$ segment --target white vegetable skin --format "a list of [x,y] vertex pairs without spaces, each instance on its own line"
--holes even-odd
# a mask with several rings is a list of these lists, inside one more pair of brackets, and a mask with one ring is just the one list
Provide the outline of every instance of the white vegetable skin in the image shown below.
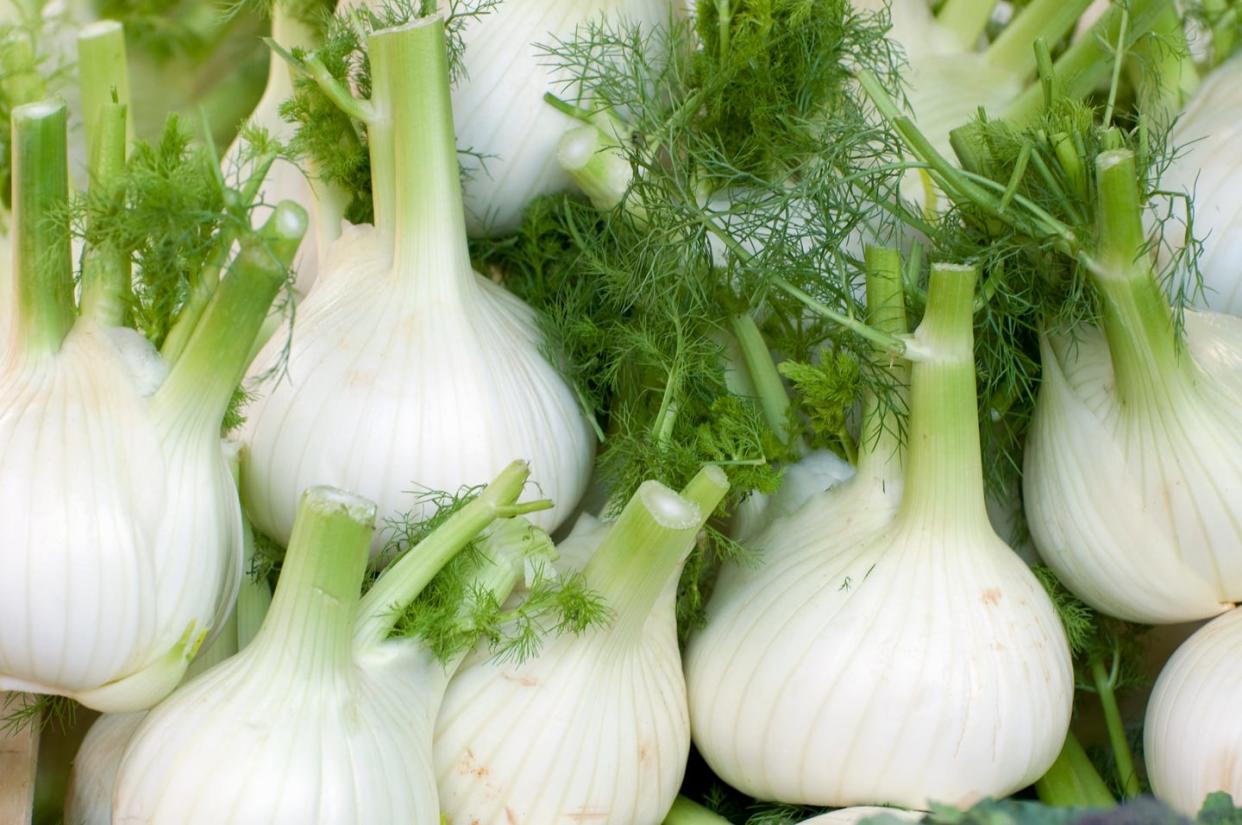
[[[452,679],[439,713],[434,740],[437,779],[443,812],[450,823],[505,822],[515,825],[566,825],[587,820],[605,825],[659,825],[669,810],[683,780],[690,743],[686,690],[676,634],[675,607],[677,574],[703,522],[728,487],[719,469],[708,469],[713,496],[700,507],[653,481],[645,482],[615,524],[590,519],[566,541],[575,545],[562,560],[574,565],[587,556],[584,572],[588,585],[601,591],[614,612],[610,626],[556,638],[534,657],[520,664],[498,663],[479,652]],[[644,534],[630,529],[635,508],[643,508],[662,534],[649,546],[637,540]]]
[[1225,315],[1185,312],[1186,343],[1180,357],[1194,376],[1190,383],[1170,378],[1150,385],[1154,397],[1129,404],[1119,395],[1107,341],[1099,329],[1078,330],[1076,341],[1053,339],[1043,341],[1043,377],[1025,453],[1024,496],[1030,528],[1041,555],[1069,588],[1094,607],[1114,616],[1145,623],[1173,623],[1215,616],[1242,595],[1242,505],[1236,493],[1242,486],[1242,436],[1235,420],[1242,401],[1242,321]]
[[[1203,250],[1197,261],[1205,291],[1194,299],[1199,307],[1242,316],[1242,194],[1242,162],[1238,159],[1236,147],[1242,128],[1236,115],[1242,103],[1242,58],[1235,57],[1214,70],[1202,83],[1179,118],[1169,138],[1170,144],[1181,148],[1161,179],[1161,189],[1193,195],[1194,235],[1203,241]],[[1184,240],[1184,210],[1182,202],[1173,202],[1174,214],[1182,218],[1183,223],[1168,222],[1164,242],[1178,249]]]
[[[470,271],[409,272],[394,268],[372,226],[351,227],[331,248],[318,285],[300,306],[288,352],[287,375],[249,408],[242,436],[249,449],[242,473],[243,496],[256,528],[283,543],[288,541],[299,491],[320,482],[355,490],[380,504],[380,521],[410,511],[412,489],[454,491],[492,477],[517,456],[531,461],[534,482],[557,506],[530,519],[551,530],[572,512],[588,481],[594,441],[570,387],[541,353],[541,337],[532,311],[504,289]],[[275,334],[256,359],[251,375],[262,375],[281,359],[287,339],[284,329]]]
[[1207,795],[1218,790],[1230,793],[1236,800],[1242,796],[1242,721],[1237,710],[1242,701],[1242,608],[1235,608],[1200,629],[1178,649],[1160,674],[1149,701],[1144,728],[1144,750],[1148,774],[1155,794],[1179,812],[1193,818],[1200,809]]
[[[0,475],[0,517],[9,528],[0,549],[0,670],[0,687],[66,695],[101,710],[140,709],[161,696],[179,679],[186,662],[167,668],[165,658],[218,624],[235,595],[240,575],[242,524],[235,486],[211,411],[152,394],[151,377],[162,369],[157,353],[136,332],[101,327],[80,317],[57,353],[26,359],[9,352],[0,367],[0,443],[6,444]],[[169,671],[153,688],[111,697],[98,690],[151,668]]]
[[125,750],[147,714],[139,712],[105,714],[93,723],[74,758],[64,809],[64,825],[112,825],[112,799],[118,769]]
[[[283,362],[285,375],[248,409],[243,435],[249,453],[242,469],[242,497],[257,529],[285,544],[301,492],[311,485],[329,484],[358,492],[380,505],[380,523],[411,511],[410,490],[455,491],[491,478],[517,457],[530,461],[534,482],[556,506],[531,518],[540,527],[552,530],[574,510],[587,485],[595,440],[573,391],[543,354],[543,342],[533,311],[514,296],[471,270],[449,101],[447,57],[423,68],[372,49],[373,99],[368,103],[377,226],[350,227],[328,250],[315,288],[299,307],[293,331],[278,330],[255,360],[252,377],[261,376]],[[417,518],[426,507],[416,503],[410,515]],[[383,547],[383,535],[376,535],[373,550]]]
[[[694,740],[714,771],[730,785],[759,798],[831,806],[886,804],[923,809],[933,801],[964,807],[986,796],[1004,796],[1036,780],[1056,758],[1067,728],[1073,693],[1072,667],[1063,628],[1046,594],[1026,566],[992,531],[985,512],[975,411],[973,355],[968,345],[924,321],[910,348],[916,352],[909,433],[912,452],[902,485],[886,451],[868,454],[858,475],[811,498],[791,516],[776,520],[752,541],[762,564],[725,567],[709,605],[706,626],[688,645],[686,665]],[[958,269],[933,270],[932,295],[952,278]],[[957,296],[968,332],[971,292]]]
[[540,47],[571,39],[578,27],[602,20],[639,24],[647,32],[666,23],[674,9],[669,0],[506,0],[464,28],[463,76],[453,92],[454,121],[459,147],[481,154],[485,160],[463,156],[462,163],[469,177],[465,185],[466,212],[471,235],[499,235],[517,229],[525,206],[538,195],[565,190],[570,187],[570,178],[557,161],[557,146],[563,134],[581,123],[543,102],[546,92],[565,97],[570,75],[556,71],[553,61]]
[[730,530],[732,537],[744,544],[776,520],[796,512],[809,499],[852,477],[854,473],[854,467],[829,450],[816,450],[787,468],[782,475],[780,488],[773,494],[752,493],[737,506]]

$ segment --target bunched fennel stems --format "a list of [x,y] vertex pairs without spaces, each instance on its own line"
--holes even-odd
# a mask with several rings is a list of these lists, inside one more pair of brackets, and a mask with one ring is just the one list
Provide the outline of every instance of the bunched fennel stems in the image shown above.
[[67,215],[68,187],[66,130],[67,112],[64,102],[44,101],[21,105],[12,111],[13,155],[13,236],[15,295],[7,296],[16,313],[13,332],[20,346],[31,354],[55,353],[74,320],[73,288]]
[[1034,784],[1040,800],[1046,804],[1057,807],[1088,808],[1109,808],[1117,802],[1071,729],[1056,760],[1044,775]]

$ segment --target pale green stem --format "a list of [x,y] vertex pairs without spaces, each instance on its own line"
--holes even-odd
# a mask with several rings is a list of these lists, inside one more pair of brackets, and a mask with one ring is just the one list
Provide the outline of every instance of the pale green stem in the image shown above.
[[832,308],[816,299],[779,276],[772,276],[773,285],[800,301],[810,310],[831,321],[835,324],[856,334],[885,351],[897,355],[904,353],[907,344],[901,338],[884,333],[871,327],[859,319]]
[[695,543],[699,532],[729,488],[727,477],[718,467],[709,466],[701,470],[680,495],[654,480],[645,481],[627,503],[584,569],[583,574],[590,588],[600,594],[612,613],[611,632],[619,639],[638,639],[654,605],[669,588]]
[[1096,655],[1091,657],[1090,664],[1094,685],[1103,711],[1123,798],[1132,798],[1138,796],[1141,792],[1138,776],[1115,694],[1113,679],[1100,656]]
[[[81,308],[83,314],[106,326],[121,326],[125,321],[132,298],[131,259],[129,250],[105,243],[88,245],[83,254]],[[89,179],[93,195],[109,198],[116,197],[115,182],[124,173],[126,162],[126,134],[127,112],[124,104],[108,102],[96,108],[92,130],[88,134],[90,141]]]
[[[895,249],[868,246],[864,252],[869,326],[891,336],[905,336],[908,332],[900,253]],[[856,466],[873,478],[887,479],[891,473],[900,471],[903,451],[898,431],[897,417],[888,405],[883,405],[876,393],[868,393],[863,402],[862,421]],[[879,368],[887,371],[898,388],[908,383],[908,368],[905,362],[884,351],[878,351],[875,356]]]
[[1049,806],[1073,808],[1110,808],[1115,804],[1115,800],[1104,781],[1074,734],[1070,731],[1059,755],[1047,772],[1036,782],[1035,788],[1041,802]]
[[31,355],[57,352],[75,319],[70,240],[67,211],[68,188],[66,132],[67,115],[64,102],[41,101],[16,107],[12,112],[13,225],[12,236],[15,295],[3,296],[5,301],[14,301],[16,334],[21,346]]
[[376,226],[393,238],[395,270],[409,269],[422,277],[444,279],[444,284],[455,284],[472,273],[467,243],[464,207],[451,107],[449,70],[443,19],[438,16],[420,19],[401,27],[376,31],[368,39],[372,78],[372,117],[368,123],[372,163],[373,193]]
[[177,360],[157,394],[157,398],[212,429],[219,427],[234,392],[249,365],[254,341],[274,299],[287,279],[288,268],[307,227],[307,216],[304,209],[289,200],[278,205],[263,228],[245,239],[227,274],[213,294],[181,357]]
[[1034,0],[1017,14],[1013,20],[1005,27],[986,53],[989,67],[1019,78],[1025,78],[1032,75],[1036,67],[1035,53],[1032,44],[1040,38],[1050,43],[1056,43],[1073,28],[1078,19],[1090,4],[1091,0]]
[[[109,104],[117,104],[129,108],[131,100],[123,25],[117,21],[102,20],[84,26],[78,37],[78,57],[84,128],[88,146],[93,147],[98,144],[101,117]],[[126,142],[133,139],[132,123],[127,123],[123,137]]]
[[524,462],[518,461],[511,464],[478,495],[447,519],[443,524],[384,571],[361,601],[354,632],[355,643],[362,647],[372,647],[387,638],[405,608],[426,586],[441,568],[495,520],[543,508],[547,502],[516,505],[531,471]]
[[936,17],[937,23],[945,29],[953,33],[963,50],[973,51],[986,28],[996,4],[996,0],[946,0]]
[[961,533],[990,529],[985,504],[977,406],[976,370],[973,346],[973,312],[977,272],[974,267],[943,264],[932,264],[926,312],[914,335],[920,356],[912,362],[905,483],[898,518],[909,525],[933,525]]
[[[1161,15],[1171,7],[1172,0],[1130,0],[1128,14],[1113,5],[1095,24],[1055,62],[1056,83],[1066,97],[1079,100],[1091,93],[1111,72],[1113,65],[1113,52],[1119,43],[1122,49],[1129,49],[1136,39],[1152,29],[1158,22]],[[1043,90],[1038,83],[1029,87],[1005,111],[1002,117],[1018,128],[1030,125],[1038,119],[1044,111]],[[1120,37],[1123,19],[1126,19],[1124,39]]]
[[730,317],[730,327],[769,427],[783,444],[789,437],[789,421],[790,399],[765,341],[753,317],[748,313],[741,313]]
[[1172,386],[1190,373],[1194,363],[1182,354],[1172,310],[1157,280],[1147,250],[1133,154],[1127,150],[1113,150],[1097,156],[1097,243],[1089,271],[1100,295],[1102,327],[1108,342],[1118,395],[1125,404],[1165,397]]
[[1138,93],[1140,111],[1152,119],[1157,127],[1168,127],[1180,112],[1198,86],[1200,78],[1189,53],[1181,17],[1174,8],[1164,10],[1151,34],[1142,38],[1135,44],[1130,74]]
[[271,656],[274,661],[285,663],[290,669],[280,675],[292,679],[321,679],[332,674],[348,673],[353,661],[353,629],[375,524],[376,504],[364,498],[330,487],[313,487],[303,493],[273,599],[264,621],[248,649],[258,656]]
[[663,825],[730,825],[729,821],[718,815],[682,796],[678,796],[675,800],[671,809],[663,821]]

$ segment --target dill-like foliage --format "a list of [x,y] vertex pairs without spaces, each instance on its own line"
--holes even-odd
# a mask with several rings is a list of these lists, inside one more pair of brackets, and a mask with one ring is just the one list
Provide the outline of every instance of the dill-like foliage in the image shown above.
[[[845,316],[863,315],[855,297],[862,238],[886,223],[875,194],[893,190],[897,180],[883,169],[895,140],[871,114],[850,76],[863,65],[895,82],[898,62],[884,37],[887,20],[833,0],[698,3],[696,23],[674,21],[650,31],[622,22],[597,21],[581,26],[573,37],[545,44],[549,60],[569,82],[558,92],[562,100],[623,124],[620,153],[633,175],[619,207],[604,213],[571,197],[549,197],[531,204],[517,235],[474,245],[483,270],[494,274],[544,315],[548,355],[567,373],[602,440],[599,471],[614,511],[648,478],[679,488],[707,461],[722,465],[732,483],[726,511],[749,493],[774,491],[784,462],[795,459],[811,415],[787,416],[788,400],[756,397],[734,338],[739,325],[757,331],[775,360],[811,361],[825,345],[840,359],[869,360],[871,345],[808,311],[783,285],[792,286]],[[713,529],[685,568],[679,602],[682,631],[696,623],[717,559],[745,552]],[[815,418],[844,419],[868,380],[859,380],[851,392],[817,396]]]
[[67,697],[52,695],[39,695],[14,692],[0,693],[0,734],[12,735],[31,728],[42,730],[51,725],[58,731],[66,731],[74,727],[78,704]]
[[[344,9],[324,21],[323,45],[311,52],[301,49],[282,54],[302,74],[295,82],[294,95],[280,107],[281,117],[298,127],[290,146],[295,155],[305,160],[317,179],[342,191],[346,204],[345,217],[356,224],[374,221],[366,124],[339,108],[310,74],[311,65],[361,97],[369,97],[371,89],[370,66],[365,43],[370,32],[400,25],[436,13],[436,3],[423,0],[385,0],[381,2]],[[461,76],[462,28],[473,19],[488,12],[499,0],[451,0],[445,24],[451,77]]]

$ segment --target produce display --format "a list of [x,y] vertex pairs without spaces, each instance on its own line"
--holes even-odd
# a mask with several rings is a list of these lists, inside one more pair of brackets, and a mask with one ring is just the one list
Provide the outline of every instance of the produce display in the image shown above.
[[1242,194],[1234,139],[1242,123],[1242,6],[1234,0],[460,0],[0,0],[0,797],[0,825],[797,825],[807,823],[1002,825],[1242,823],[1242,403]]

